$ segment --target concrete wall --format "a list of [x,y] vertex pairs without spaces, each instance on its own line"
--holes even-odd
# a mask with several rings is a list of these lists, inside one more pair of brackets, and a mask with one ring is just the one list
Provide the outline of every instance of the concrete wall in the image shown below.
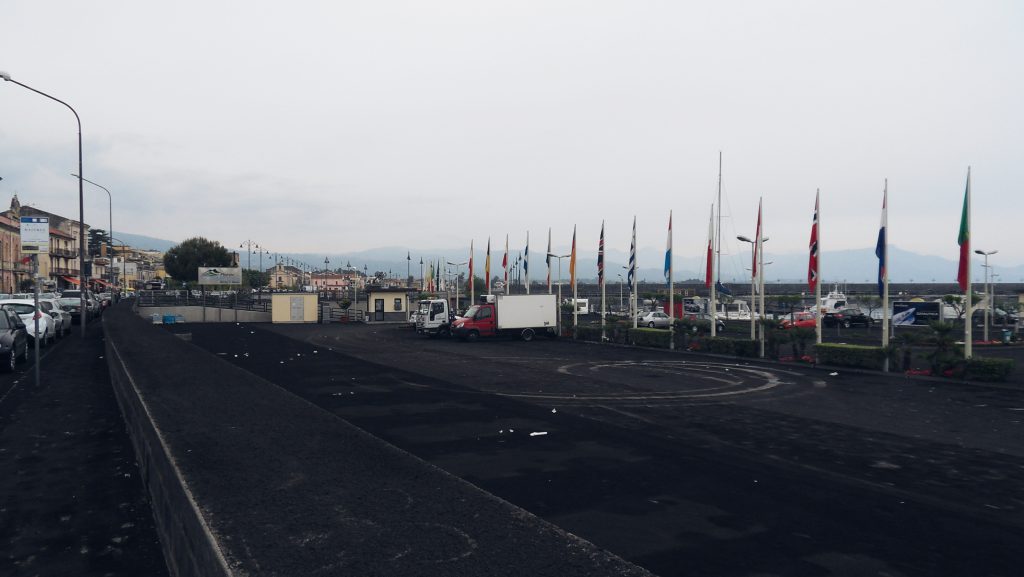
[[137,307],[137,314],[143,318],[149,320],[155,315],[162,319],[164,315],[172,315],[183,318],[180,322],[198,323],[203,322],[272,322],[272,314],[268,312],[193,306],[168,306],[166,307]]
[[[274,293],[272,297],[271,305],[272,309],[272,322],[277,323],[316,323],[318,319],[318,309],[317,311],[318,297],[316,294],[303,293],[288,293],[278,294]],[[302,302],[302,320],[294,320],[292,317],[292,305],[297,300]]]

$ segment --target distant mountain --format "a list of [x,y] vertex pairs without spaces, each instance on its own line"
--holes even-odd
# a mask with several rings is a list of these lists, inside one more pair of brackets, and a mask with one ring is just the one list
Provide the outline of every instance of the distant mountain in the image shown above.
[[112,234],[115,244],[119,244],[123,243],[134,248],[146,250],[151,250],[164,252],[177,245],[179,242],[123,232],[117,231]]

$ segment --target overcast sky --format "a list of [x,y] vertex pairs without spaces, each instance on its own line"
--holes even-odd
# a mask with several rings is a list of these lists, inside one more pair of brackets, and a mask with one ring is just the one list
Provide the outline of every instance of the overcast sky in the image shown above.
[[[394,245],[431,249],[505,242],[521,246],[527,230],[540,249],[551,226],[556,250],[566,250],[576,223],[581,251],[595,252],[602,219],[609,247],[627,251],[634,214],[642,246],[664,247],[669,208],[674,210],[675,254],[692,258],[705,249],[710,208],[717,194],[719,150],[723,155],[723,252],[740,252],[735,235],[754,236],[758,199],[763,197],[767,252],[806,252],[816,189],[821,188],[822,250],[870,247],[877,237],[884,180],[889,178],[889,242],[907,250],[954,259],[967,167],[972,166],[973,247],[994,250],[1000,266],[1024,264],[1024,245],[1016,231],[1024,224],[1024,112],[1024,3],[1016,1],[700,2],[583,1],[347,2],[101,2],[6,0],[0,8],[0,71],[71,104],[83,118],[84,175],[113,191],[114,229],[174,240],[200,235],[233,247],[250,238],[274,252],[342,252]],[[23,203],[78,218],[76,130],[70,111],[15,84],[0,84],[0,203],[16,191]],[[91,186],[86,189],[86,222],[107,229],[107,196]]]

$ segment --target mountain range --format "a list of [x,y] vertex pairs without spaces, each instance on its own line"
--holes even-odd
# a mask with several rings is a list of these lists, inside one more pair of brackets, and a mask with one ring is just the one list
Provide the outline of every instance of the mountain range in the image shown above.
[[[314,270],[323,270],[325,257],[329,260],[328,268],[335,270],[349,266],[372,273],[379,271],[402,277],[407,269],[414,278],[420,278],[420,258],[428,267],[430,262],[464,262],[469,259],[465,248],[423,251],[414,248],[390,246],[343,253],[290,253],[279,256],[310,265]],[[958,264],[956,260],[911,252],[889,245],[889,277],[891,282],[953,282],[956,278]],[[822,278],[825,283],[847,283],[871,282],[878,278],[878,261],[872,248],[830,251],[822,256]],[[766,256],[766,282],[801,282],[806,280],[808,256],[805,252],[782,254],[768,252]],[[664,251],[648,248],[638,251],[638,276],[640,280],[656,281],[663,278]],[[723,255],[719,277],[724,282],[747,282],[749,278],[750,255]],[[703,279],[705,266],[703,257],[676,257],[674,261],[674,280],[680,283]],[[116,231],[114,237],[136,248],[165,251],[178,244],[174,241]],[[623,251],[607,250],[605,255],[607,283],[617,282],[619,273],[625,278],[628,254]],[[580,280],[594,280],[597,275],[596,253],[586,251],[578,256],[578,272]],[[993,264],[992,270],[1000,282],[1024,282],[1024,265],[1003,267]],[[531,258],[532,279],[538,280],[546,277],[546,266],[541,252]],[[492,275],[501,276],[503,250],[492,251]],[[482,276],[485,256],[483,250],[477,250],[474,264],[476,276]],[[972,268],[977,282],[983,282],[984,270],[976,263]],[[569,275],[567,258],[562,261],[562,275],[566,280]],[[274,257],[264,258],[264,267],[272,267]],[[555,260],[552,275],[557,276],[557,264]],[[654,268],[645,263],[659,263]],[[464,264],[459,271],[467,270]]]

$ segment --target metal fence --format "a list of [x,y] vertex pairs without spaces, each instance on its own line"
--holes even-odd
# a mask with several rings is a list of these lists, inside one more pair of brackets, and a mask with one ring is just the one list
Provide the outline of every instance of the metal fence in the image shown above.
[[204,306],[208,308],[223,308],[243,310],[267,312],[271,311],[271,301],[268,295],[262,295],[258,293],[238,293],[230,291],[201,293],[183,290],[143,290],[137,292],[137,307],[196,306]]

